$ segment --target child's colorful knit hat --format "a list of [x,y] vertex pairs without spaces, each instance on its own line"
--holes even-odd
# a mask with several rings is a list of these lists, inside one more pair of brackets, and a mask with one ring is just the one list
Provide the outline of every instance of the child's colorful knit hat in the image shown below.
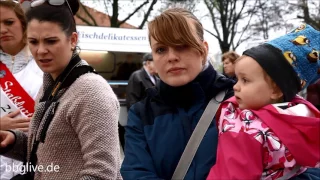
[[302,24],[291,32],[283,36],[247,50],[243,54],[251,57],[256,60],[283,92],[285,101],[289,101],[301,90],[320,79],[320,62],[319,58],[320,48],[320,31],[315,30],[314,28],[306,24]]

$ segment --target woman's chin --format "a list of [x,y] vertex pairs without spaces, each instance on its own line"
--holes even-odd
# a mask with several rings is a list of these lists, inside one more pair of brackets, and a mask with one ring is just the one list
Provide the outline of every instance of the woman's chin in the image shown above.
[[181,77],[176,77],[178,78],[172,78],[165,80],[163,80],[165,83],[173,87],[177,87],[185,85],[189,83],[190,81],[185,78]]
[[52,71],[50,68],[42,67],[39,68],[45,73],[51,73]]
[[49,67],[40,67],[41,70],[45,73],[51,74],[55,72],[56,71]]

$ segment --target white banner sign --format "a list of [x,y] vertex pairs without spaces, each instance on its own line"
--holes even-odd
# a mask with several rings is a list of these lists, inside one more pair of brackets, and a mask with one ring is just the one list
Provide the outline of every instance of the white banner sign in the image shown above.
[[148,39],[148,34],[147,30],[135,29],[114,28],[104,27],[81,26],[77,26],[77,29],[79,37],[79,45],[81,49],[86,50],[96,50],[100,51],[103,50],[107,51],[128,52],[151,52]]

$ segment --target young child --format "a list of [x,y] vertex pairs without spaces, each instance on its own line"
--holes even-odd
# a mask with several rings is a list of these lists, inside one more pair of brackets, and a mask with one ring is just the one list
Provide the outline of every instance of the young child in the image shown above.
[[307,167],[320,167],[320,113],[311,103],[296,95],[301,90],[320,79],[320,62],[319,58],[320,44],[320,32],[308,25],[304,24],[298,28],[286,35],[245,51],[235,64],[235,71],[238,81],[234,88],[235,96],[222,103],[218,114],[220,118],[218,123],[219,133],[219,138],[216,163],[212,168],[207,179],[288,179],[306,171]]

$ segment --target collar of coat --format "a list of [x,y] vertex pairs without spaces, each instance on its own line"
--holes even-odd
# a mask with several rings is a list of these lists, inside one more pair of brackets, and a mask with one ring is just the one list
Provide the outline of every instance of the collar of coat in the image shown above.
[[164,103],[174,106],[180,107],[188,109],[194,104],[198,102],[208,102],[211,98],[215,97],[217,93],[223,90],[229,91],[230,89],[232,92],[232,88],[235,82],[229,78],[223,77],[216,80],[217,73],[210,64],[206,69],[199,74],[194,80],[187,84],[179,87],[173,87],[161,81],[157,85],[158,93],[154,100],[164,101]]

